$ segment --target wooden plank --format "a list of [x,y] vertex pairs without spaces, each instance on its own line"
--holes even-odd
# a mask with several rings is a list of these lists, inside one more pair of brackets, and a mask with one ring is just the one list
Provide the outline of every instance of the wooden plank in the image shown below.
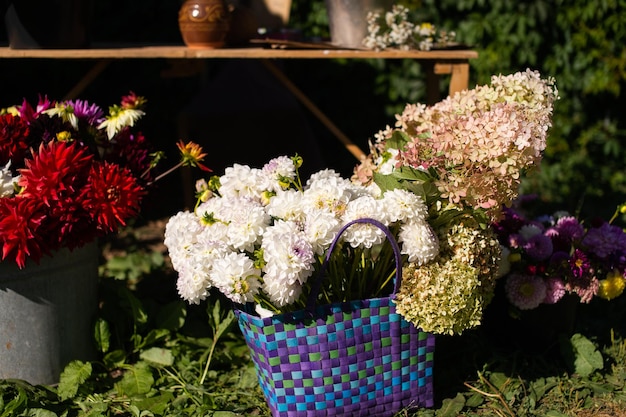
[[382,51],[364,50],[322,49],[279,49],[252,47],[248,48],[231,48],[211,49],[189,48],[185,46],[177,46],[156,45],[152,46],[109,47],[85,49],[13,49],[6,47],[0,48],[0,58],[34,58],[57,59],[143,59],[158,58],[181,59],[208,59],[229,58],[252,59],[356,59],[407,59],[430,60],[465,60],[477,58],[478,52],[471,50],[446,50],[418,51],[386,50]]

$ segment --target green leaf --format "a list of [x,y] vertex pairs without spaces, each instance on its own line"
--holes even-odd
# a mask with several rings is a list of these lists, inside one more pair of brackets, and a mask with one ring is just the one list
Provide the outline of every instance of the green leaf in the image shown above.
[[61,374],[60,377],[60,381],[58,387],[58,391],[59,397],[63,400],[75,397],[79,388],[91,375],[92,371],[92,367],[91,363],[76,360],[69,363]]
[[115,384],[115,388],[120,396],[124,396],[133,397],[148,393],[151,389],[154,383],[154,378],[150,369],[145,362],[139,362],[133,366],[126,367],[122,380]]
[[477,393],[473,393],[466,401],[466,406],[470,408],[475,408],[481,405],[484,401],[484,397],[481,395]]
[[12,399],[5,404],[1,411],[0,417],[11,417],[17,415],[27,406],[28,402],[28,396],[26,391],[20,386],[16,384],[15,389],[17,391],[17,395]]
[[[234,312],[231,310],[229,310],[224,318],[222,318],[223,311],[220,303],[218,299],[213,306],[212,311],[208,312],[212,321],[211,326],[214,331],[214,340],[219,339],[224,332],[231,326],[235,319]],[[207,305],[207,309],[211,308]]]
[[386,150],[393,149],[403,149],[410,139],[407,133],[403,131],[398,130],[394,130],[390,138],[386,139],[385,146]]
[[94,337],[97,347],[101,353],[106,353],[110,348],[110,339],[111,335],[109,325],[107,321],[101,318],[98,318],[94,326]]
[[442,403],[442,407],[437,411],[437,417],[457,417],[464,407],[465,405],[465,400],[463,395],[459,393],[454,399],[444,399]]
[[30,409],[26,415],[28,417],[58,417],[58,415],[52,411],[39,408],[35,408],[37,409]]
[[152,397],[136,401],[135,404],[139,409],[144,410],[148,410],[156,415],[163,415],[170,404],[175,398],[173,393],[168,391],[164,391],[159,395]]
[[185,323],[187,312],[185,303],[181,300],[177,300],[166,305],[160,309],[155,319],[157,327],[174,331],[179,330]]
[[121,306],[131,313],[135,325],[141,325],[146,324],[148,320],[148,316],[143,307],[141,302],[137,299],[131,291],[124,287],[120,287],[118,294],[120,298],[120,302]]
[[602,369],[604,365],[602,354],[597,350],[595,345],[591,341],[581,334],[576,334],[571,337],[571,342],[574,349],[575,357],[574,366],[575,372],[584,377],[591,375],[596,370]]
[[126,361],[126,351],[119,349],[108,353],[104,356],[103,361],[105,365],[108,369],[111,369],[122,366]]
[[374,183],[375,182],[381,190],[383,192],[400,188],[402,188],[402,184],[397,178],[392,175],[386,175],[375,172],[373,174]]
[[174,357],[171,350],[157,347],[153,347],[140,353],[140,358],[146,361],[153,365],[162,366],[172,366],[174,362]]

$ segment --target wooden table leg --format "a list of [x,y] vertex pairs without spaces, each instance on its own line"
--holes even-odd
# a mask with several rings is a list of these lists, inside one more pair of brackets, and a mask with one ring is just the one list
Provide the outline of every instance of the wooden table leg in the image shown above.
[[450,74],[450,81],[448,93],[450,95],[468,89],[469,79],[469,62],[466,60],[457,60],[449,61],[442,61],[428,62],[423,64],[426,71],[426,101],[428,105],[432,105],[441,100],[441,96],[439,87],[440,75],[446,74]]
[[107,68],[111,61],[112,60],[104,59],[98,61],[79,81],[65,96],[62,100],[72,100],[77,98],[84,90],[88,86]]
[[469,81],[469,61],[448,61],[446,62],[435,62],[433,70],[433,74],[451,74],[451,77],[449,87],[449,94],[452,95],[457,92],[463,91],[468,89]]

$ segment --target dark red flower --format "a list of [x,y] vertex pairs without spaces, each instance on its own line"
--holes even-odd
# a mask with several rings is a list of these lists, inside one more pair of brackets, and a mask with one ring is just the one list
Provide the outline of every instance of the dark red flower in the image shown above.
[[45,207],[39,199],[19,196],[13,198],[0,198],[0,242],[2,246],[2,259],[14,258],[19,267],[23,268],[28,256],[36,262],[40,260],[43,254],[47,252],[46,234],[42,232],[44,222],[47,216]]
[[130,128],[124,128],[116,135],[110,148],[106,150],[104,160],[108,162],[123,166],[131,170],[135,177],[143,179],[146,183],[151,181],[151,164],[152,160],[150,154],[152,150],[149,143],[141,132],[135,134],[131,133]]
[[22,161],[28,153],[30,145],[29,140],[29,128],[27,123],[19,117],[14,116],[10,114],[5,114],[0,116],[0,166],[5,166],[9,160],[13,161],[13,168],[22,167]]
[[90,171],[88,182],[84,190],[83,199],[83,206],[96,224],[97,229],[102,233],[115,232],[120,225],[125,225],[126,221],[139,213],[141,200],[145,192],[129,170],[114,164],[95,162]]

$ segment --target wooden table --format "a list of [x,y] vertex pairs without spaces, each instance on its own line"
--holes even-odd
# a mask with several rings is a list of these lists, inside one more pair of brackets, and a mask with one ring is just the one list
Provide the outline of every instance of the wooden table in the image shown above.
[[76,85],[65,98],[76,98],[113,60],[128,59],[150,59],[161,58],[179,60],[204,59],[261,59],[271,72],[336,136],[357,159],[365,157],[365,153],[355,145],[317,107],[270,61],[277,59],[413,59],[419,61],[426,67],[427,102],[431,104],[439,100],[439,75],[450,75],[449,94],[467,89],[469,81],[469,60],[478,57],[478,52],[471,50],[455,50],[409,51],[391,50],[378,51],[368,50],[352,50],[320,47],[305,49],[259,47],[208,49],[189,48],[181,45],[129,46],[101,47],[96,46],[90,49],[13,49],[0,46],[0,59],[34,59],[97,60],[96,64]]

